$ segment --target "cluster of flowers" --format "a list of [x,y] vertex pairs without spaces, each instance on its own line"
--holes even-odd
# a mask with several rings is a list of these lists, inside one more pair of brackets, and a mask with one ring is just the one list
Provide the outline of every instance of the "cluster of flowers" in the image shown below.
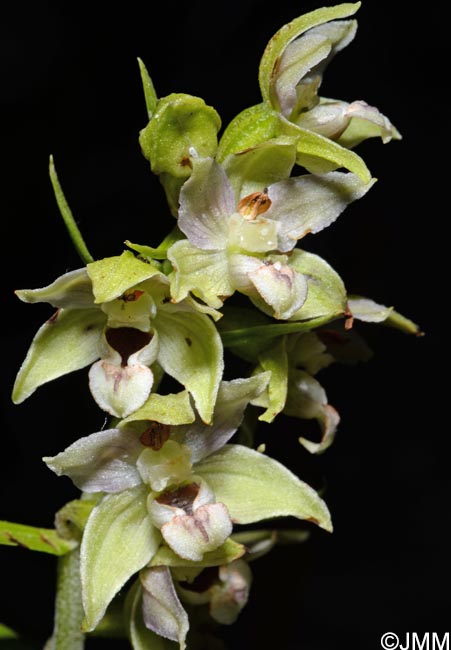
[[[368,357],[368,349],[352,328],[353,320],[388,321],[409,330],[409,322],[391,310],[366,299],[348,296],[341,278],[324,259],[296,247],[299,240],[330,225],[350,203],[364,196],[374,183],[362,159],[351,149],[367,137],[380,136],[384,142],[401,137],[386,117],[363,101],[348,103],[317,95],[327,63],[355,36],[357,3],[316,10],[283,27],[268,44],[259,67],[263,102],[237,115],[217,141],[221,123],[215,110],[196,97],[176,93],[158,100],[149,76],[140,63],[150,122],[139,135],[143,153],[160,179],[177,225],[157,249],[127,242],[128,249],[120,255],[96,261],[64,275],[45,288],[17,291],[23,302],[46,302],[59,309],[38,332],[17,377],[12,399],[19,404],[39,386],[67,373],[90,365],[89,386],[97,405],[112,417],[109,428],[84,437],[45,462],[58,476],[67,475],[84,494],[80,503],[88,512],[81,539],[80,569],[85,631],[95,630],[115,596],[130,583],[126,604],[129,635],[134,649],[164,648],[168,639],[186,647],[190,608],[208,603],[212,619],[230,625],[247,601],[251,580],[249,561],[271,549],[278,537],[270,530],[233,532],[233,524],[246,524],[289,515],[331,530],[329,511],[318,493],[242,435],[240,444],[230,444],[250,403],[261,421],[272,422],[279,413],[319,421],[321,441],[299,440],[312,453],[322,452],[332,443],[339,420],[315,374],[334,361],[351,361]],[[249,365],[247,377],[224,381],[224,345]],[[165,374],[180,384],[180,392],[163,392]],[[237,292],[249,298],[247,306],[229,299]],[[297,164],[303,173],[292,173]]]

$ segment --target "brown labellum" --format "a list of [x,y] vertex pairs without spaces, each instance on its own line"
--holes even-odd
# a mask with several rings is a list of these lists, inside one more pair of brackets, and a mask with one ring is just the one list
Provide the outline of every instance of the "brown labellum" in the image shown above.
[[260,192],[255,192],[241,199],[238,205],[238,211],[246,220],[253,221],[260,215],[266,212],[270,207],[272,203],[266,191]]
[[155,451],[159,451],[163,446],[165,442],[169,439],[170,433],[170,429],[169,425],[154,421],[150,425],[140,436],[140,441],[144,446],[149,447]]

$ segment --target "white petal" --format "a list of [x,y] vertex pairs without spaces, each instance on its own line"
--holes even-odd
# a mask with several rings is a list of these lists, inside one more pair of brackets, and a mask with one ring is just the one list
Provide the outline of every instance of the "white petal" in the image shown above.
[[153,372],[145,365],[122,366],[103,361],[98,361],[91,368],[89,374],[89,383],[92,394],[98,405],[104,410],[114,416],[122,418],[126,417],[142,406],[149,396],[153,382]]
[[201,506],[191,515],[177,516],[162,527],[161,532],[168,545],[182,558],[193,561],[201,561],[204,554],[217,548],[228,538],[232,531],[232,524],[226,507],[221,503],[214,503]]

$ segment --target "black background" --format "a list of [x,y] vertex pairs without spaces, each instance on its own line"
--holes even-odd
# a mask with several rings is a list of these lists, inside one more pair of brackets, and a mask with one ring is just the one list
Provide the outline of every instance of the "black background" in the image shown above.
[[[438,372],[446,372],[447,332],[441,328],[448,302],[445,225],[448,209],[444,187],[449,155],[437,156],[449,133],[449,116],[442,93],[447,84],[439,68],[447,50],[447,35],[438,11],[411,13],[408,4],[366,0],[358,13],[359,30],[355,41],[333,61],[326,74],[322,94],[347,100],[364,99],[390,116],[405,138],[386,146],[372,140],[358,149],[379,181],[366,197],[350,207],[332,228],[303,242],[308,249],[321,254],[342,274],[350,292],[363,293],[398,309],[420,323],[427,336],[418,339],[376,326],[362,327],[376,354],[367,365],[326,369],[319,377],[342,418],[336,443],[324,456],[311,458],[296,442],[304,423],[281,418],[273,427],[263,426],[259,438],[267,442],[267,452],[285,461],[299,476],[324,491],[336,525],[333,536],[313,528],[310,541],[301,547],[279,548],[254,565],[254,585],[250,603],[235,626],[222,632],[231,648],[271,648],[321,650],[340,648],[378,648],[382,632],[449,632],[449,547],[448,398]],[[64,449],[72,440],[102,428],[104,416],[91,402],[84,370],[43,387],[21,406],[12,407],[9,396],[15,376],[37,326],[52,313],[47,305],[26,306],[13,297],[13,289],[43,286],[62,273],[81,266],[59,219],[47,175],[48,155],[53,152],[62,184],[94,257],[120,254],[124,239],[156,245],[172,226],[161,189],[140,152],[136,136],[147,121],[136,57],[145,60],[160,96],[179,91],[201,96],[218,110],[225,124],[242,109],[258,102],[257,67],[266,42],[283,23],[323,3],[282,0],[269,4],[248,0],[233,2],[147,3],[131,0],[126,3],[22,3],[1,9],[2,202],[1,239],[2,280],[1,487],[0,518],[51,527],[54,512],[77,493],[67,479],[57,479],[39,459]],[[0,546],[0,620],[42,642],[51,631],[55,558]],[[90,642],[90,647],[123,647],[114,643]]]

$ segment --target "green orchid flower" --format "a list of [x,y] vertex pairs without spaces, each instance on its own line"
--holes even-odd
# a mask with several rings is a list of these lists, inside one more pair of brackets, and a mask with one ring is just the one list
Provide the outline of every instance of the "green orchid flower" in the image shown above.
[[178,381],[192,394],[199,413],[206,422],[210,421],[223,369],[222,343],[215,327],[205,310],[189,298],[176,305],[171,303],[168,279],[153,265],[139,260],[129,251],[119,256],[108,258],[89,264],[84,268],[67,273],[48,286],[40,289],[16,291],[18,297],[25,302],[47,302],[58,308],[57,313],[38,331],[17,377],[13,392],[13,400],[17,403],[24,401],[40,385],[75,370],[91,365],[89,373],[90,389],[98,405],[113,416],[126,417],[142,406],[148,398],[155,381],[151,366],[157,362],[165,372]]
[[[300,310],[306,301],[309,287],[308,275],[297,269],[299,251],[291,255],[297,241],[309,233],[318,232],[333,222],[349,203],[363,196],[373,184],[364,184],[355,174],[336,172],[315,176],[310,174],[292,178],[288,177],[295,160],[295,144],[289,139],[278,139],[237,156],[231,156],[223,167],[211,158],[192,158],[193,172],[181,189],[178,226],[188,239],[176,242],[169,250],[168,257],[175,268],[170,288],[176,302],[185,299],[191,292],[213,307],[220,308],[224,298],[233,294],[235,290],[249,296],[260,307],[261,301],[276,319],[289,319]],[[274,162],[272,167],[268,165],[271,156]]]
[[[193,423],[172,426],[149,420],[139,423],[145,411],[131,416],[118,428],[101,431],[79,440],[54,457],[45,457],[45,462],[57,475],[68,475],[83,492],[106,494],[92,511],[85,528],[81,548],[81,567],[83,598],[86,616],[86,629],[94,629],[112,598],[127,580],[151,561],[162,562],[155,554],[162,540],[180,562],[201,566],[208,554],[223,546],[231,534],[233,523],[249,523],[278,516],[292,516],[313,521],[329,531],[331,526],[327,508],[316,492],[276,461],[241,445],[227,444],[242,421],[245,407],[264,390],[269,380],[269,372],[252,377],[221,383],[211,426],[204,425],[198,417]],[[150,404],[146,409],[146,418],[153,414]],[[186,397],[180,394],[176,401],[182,402]],[[186,411],[185,423],[191,419]],[[168,399],[174,405],[174,395]]]

